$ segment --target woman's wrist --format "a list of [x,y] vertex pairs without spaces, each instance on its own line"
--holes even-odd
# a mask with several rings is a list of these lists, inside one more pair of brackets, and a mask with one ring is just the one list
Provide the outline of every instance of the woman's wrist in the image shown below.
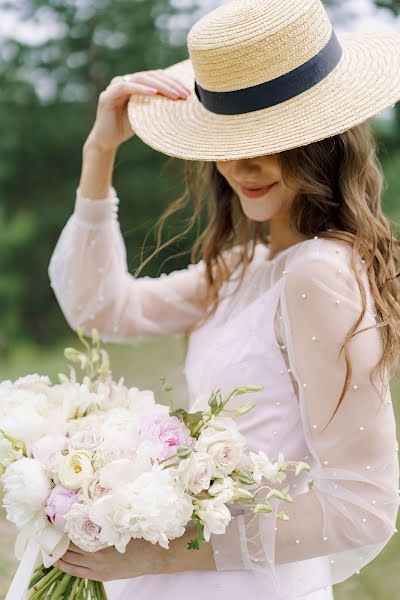
[[99,146],[96,141],[89,136],[84,145],[82,152],[82,169],[79,187],[81,195],[87,198],[99,199],[107,197],[110,188],[112,184],[112,176],[117,148],[106,149]]
[[211,543],[202,543],[197,551],[188,549],[188,542],[193,538],[194,534],[193,530],[188,529],[183,536],[170,541],[168,550],[159,547],[159,555],[160,559],[157,566],[155,566],[155,570],[158,569],[158,573],[167,574],[171,574],[184,571],[201,570],[208,570],[215,571],[216,567]]

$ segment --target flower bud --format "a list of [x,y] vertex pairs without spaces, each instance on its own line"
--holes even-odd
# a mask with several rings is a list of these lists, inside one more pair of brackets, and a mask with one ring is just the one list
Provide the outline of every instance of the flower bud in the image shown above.
[[254,482],[252,474],[248,472],[244,471],[241,472],[240,471],[237,478],[239,482],[240,483],[244,485],[252,485]]
[[193,451],[193,448],[183,445],[182,445],[177,448],[176,453],[178,457],[184,459],[188,458]]
[[273,508],[267,505],[263,504],[257,504],[254,508],[254,512],[259,513],[269,513],[273,512]]

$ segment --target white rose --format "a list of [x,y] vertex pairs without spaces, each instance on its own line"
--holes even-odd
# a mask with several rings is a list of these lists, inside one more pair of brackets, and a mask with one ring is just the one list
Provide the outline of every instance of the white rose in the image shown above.
[[212,477],[222,477],[231,473],[237,466],[240,462],[244,451],[246,447],[246,440],[239,432],[236,424],[232,419],[220,417],[211,420],[209,424],[202,430],[196,445],[196,449],[206,452],[212,458],[213,462]]
[[226,477],[222,479],[215,479],[210,487],[208,491],[210,495],[216,498],[219,502],[224,503],[230,502],[234,497],[236,492],[235,483],[230,477]]
[[272,463],[268,456],[261,450],[256,454],[250,451],[250,457],[253,467],[253,478],[256,483],[260,484],[263,477],[265,478],[270,482],[277,484],[281,483],[286,478],[286,474],[283,472],[279,472],[279,470],[285,461],[282,453],[279,453],[278,460],[274,463]]
[[103,439],[102,435],[94,430],[89,431],[83,431],[75,433],[70,439],[68,444],[68,448],[70,452],[81,450],[88,451],[88,452],[96,450],[101,443]]
[[84,481],[82,487],[78,492],[80,500],[84,503],[88,505],[104,496],[109,493],[109,489],[103,486],[100,481],[96,475],[91,478]]
[[45,471],[37,460],[24,457],[10,465],[2,477],[4,485],[4,494],[3,505],[7,513],[7,519],[12,522],[20,529],[29,523],[29,522],[42,514],[51,489],[50,480],[46,475]]
[[212,463],[211,457],[205,452],[195,451],[186,459],[181,461],[177,469],[177,475],[182,482],[186,489],[191,491],[192,493],[197,494],[203,490],[207,490],[210,486]]
[[65,516],[66,525],[65,530],[74,544],[86,552],[95,552],[108,546],[108,544],[100,541],[101,528],[90,519],[88,506],[81,504],[75,503]]
[[227,526],[229,523],[232,517],[230,512],[226,505],[213,498],[209,500],[202,500],[197,502],[199,507],[196,511],[204,527],[204,537],[207,543],[210,539],[211,534],[224,534]]
[[80,489],[85,479],[91,477],[94,473],[91,454],[85,451],[77,451],[71,453],[64,457],[59,467],[58,475],[61,483],[65,488],[75,490]]

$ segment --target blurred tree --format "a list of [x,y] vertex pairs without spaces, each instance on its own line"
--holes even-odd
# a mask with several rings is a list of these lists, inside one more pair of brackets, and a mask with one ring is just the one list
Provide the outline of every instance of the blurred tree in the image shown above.
[[[49,286],[47,266],[57,238],[72,210],[80,169],[82,146],[94,120],[98,96],[114,75],[154,68],[162,68],[187,57],[185,38],[196,3],[176,7],[168,0],[25,0],[18,4],[18,19],[46,33],[40,41],[23,41],[12,37],[0,39],[0,191],[2,210],[0,223],[7,232],[0,248],[8,244],[10,249],[1,256],[2,276],[10,281],[10,286],[0,282],[0,347],[19,336],[27,336],[46,343],[67,330]],[[130,257],[137,257],[145,233],[156,220],[167,202],[178,193],[179,183],[171,176],[166,180],[157,177],[165,159],[135,138],[119,151],[116,166],[116,184],[122,200],[121,222],[123,230],[128,230],[127,243]],[[0,12],[13,14],[17,8],[14,2],[0,0]],[[173,19],[173,38],[169,27]],[[16,226],[13,221],[20,216]]]

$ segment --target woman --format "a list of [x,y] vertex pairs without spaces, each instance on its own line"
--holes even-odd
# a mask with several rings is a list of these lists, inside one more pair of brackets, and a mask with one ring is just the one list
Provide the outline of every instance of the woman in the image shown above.
[[[190,533],[172,542],[169,551],[136,539],[123,556],[112,548],[90,555],[72,546],[57,565],[68,573],[107,582],[109,599],[193,598],[239,597],[319,600],[332,598],[332,585],[351,576],[378,555],[394,533],[398,508],[398,446],[389,383],[398,359],[400,332],[399,283],[396,278],[400,249],[381,207],[383,180],[368,119],[400,99],[400,40],[398,34],[336,34],[319,0],[248,1],[234,0],[209,13],[194,25],[187,38],[191,59],[165,69],[115,77],[99,99],[96,121],[84,147],[82,173],[74,211],[59,240],[50,264],[52,287],[71,327],[98,328],[104,340],[118,342],[173,333],[190,333],[185,368],[193,410],[200,407],[212,389],[221,388],[223,393],[248,382],[264,386],[255,409],[239,421],[250,448],[311,463],[313,486],[298,477],[290,480],[294,503],[281,506],[290,517],[286,522],[269,515],[236,514],[223,535],[215,535],[195,553],[186,549]],[[117,219],[118,198],[111,179],[117,147],[135,134],[161,152],[187,159],[187,182],[195,197],[192,227],[200,215],[205,189],[209,206],[209,222],[194,249],[189,268],[156,278],[134,277],[128,273],[124,245]],[[166,212],[180,210],[192,196],[187,193]]]

